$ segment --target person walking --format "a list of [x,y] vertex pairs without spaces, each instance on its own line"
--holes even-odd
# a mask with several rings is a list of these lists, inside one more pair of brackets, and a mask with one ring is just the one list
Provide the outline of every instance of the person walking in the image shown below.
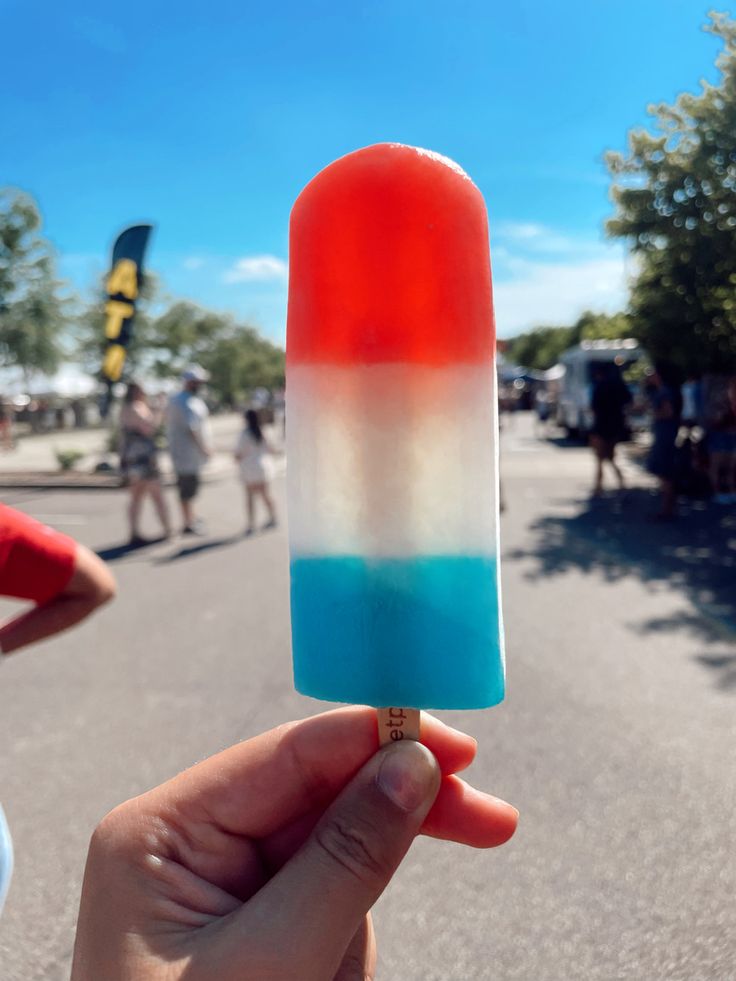
[[604,463],[608,462],[614,472],[620,490],[624,490],[624,477],[615,459],[616,445],[628,437],[625,415],[626,406],[632,401],[631,393],[625,384],[616,365],[594,364],[592,369],[593,381],[593,391],[591,403],[594,421],[590,436],[590,443],[596,459],[596,472],[593,496],[598,497],[603,493],[603,479]]
[[668,367],[658,364],[648,380],[648,387],[653,413],[653,440],[647,463],[648,470],[659,478],[662,496],[660,510],[653,516],[659,520],[671,520],[675,517],[676,495],[675,479],[676,463],[676,441],[679,429],[681,408],[682,404],[676,385],[672,383]]
[[235,453],[235,459],[239,462],[241,478],[245,488],[247,520],[246,535],[251,535],[254,530],[255,504],[256,498],[260,496],[268,512],[269,519],[263,530],[275,527],[277,523],[275,507],[269,490],[270,472],[270,458],[276,451],[266,439],[261,429],[258,412],[252,408],[245,411],[245,426],[240,436]]
[[171,534],[170,520],[161,482],[155,436],[162,422],[163,413],[152,409],[149,405],[143,387],[137,382],[131,381],[128,386],[120,414],[121,450],[121,468],[130,492],[128,512],[130,531],[130,545],[134,547],[147,543],[140,533],[140,518],[143,502],[146,496],[150,495],[162,526],[164,537],[168,538]]
[[167,416],[167,432],[169,449],[176,475],[183,522],[182,534],[204,534],[204,526],[201,520],[195,517],[193,503],[199,490],[201,469],[212,455],[209,428],[209,412],[206,404],[199,394],[203,385],[210,376],[199,365],[193,365],[182,373],[182,390],[169,401]]
[[699,377],[694,374],[689,374],[681,387],[682,405],[682,412],[681,425],[689,430],[697,426],[702,414],[702,383]]
[[718,504],[729,504],[736,503],[736,379],[732,379],[729,383],[708,431],[707,440],[710,464],[709,470],[714,502]]

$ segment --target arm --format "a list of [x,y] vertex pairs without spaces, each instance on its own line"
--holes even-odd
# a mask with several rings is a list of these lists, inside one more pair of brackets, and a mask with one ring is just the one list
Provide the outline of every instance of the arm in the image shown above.
[[202,433],[202,421],[195,411],[188,407],[185,410],[185,422],[190,435],[202,455],[208,459],[211,455],[211,450],[203,438]]
[[133,429],[142,435],[148,437],[154,436],[161,420],[159,416],[146,407],[132,405],[126,407],[124,414],[121,413],[121,423],[127,428]]
[[106,565],[84,546],[78,545],[75,558],[74,571],[66,587],[52,599],[10,620],[0,627],[0,652],[5,655],[67,629],[86,618],[97,608],[113,598],[116,588],[115,582]]
[[211,450],[204,442],[199,431],[195,429],[190,428],[190,432],[195,443],[204,457],[209,458],[211,455]]

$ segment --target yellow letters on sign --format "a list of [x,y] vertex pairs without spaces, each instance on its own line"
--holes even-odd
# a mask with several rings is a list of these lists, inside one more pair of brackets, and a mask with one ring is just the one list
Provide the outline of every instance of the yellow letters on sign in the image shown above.
[[125,258],[118,261],[112,271],[107,281],[106,288],[109,295],[121,294],[130,300],[134,300],[138,294],[137,265],[133,260]]
[[103,372],[106,377],[114,382],[118,381],[121,376],[125,359],[125,349],[120,345],[115,344],[110,346],[106,349],[103,365]]
[[134,305],[120,301],[108,301],[105,307],[105,311],[107,315],[105,326],[105,334],[108,339],[113,340],[119,336],[124,321],[133,315],[134,311]]

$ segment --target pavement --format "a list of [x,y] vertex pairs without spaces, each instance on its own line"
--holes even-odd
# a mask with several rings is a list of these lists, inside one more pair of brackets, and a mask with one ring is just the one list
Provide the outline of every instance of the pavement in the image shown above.
[[[506,424],[501,455],[507,508],[501,524],[509,697],[490,711],[438,713],[479,739],[479,757],[466,776],[471,782],[514,803],[522,812],[518,832],[509,844],[486,853],[425,839],[418,840],[375,910],[380,978],[409,981],[732,981],[736,975],[736,757],[736,511],[691,508],[672,526],[648,521],[657,501],[651,482],[632,461],[624,464],[632,492],[590,503],[592,464],[588,450],[537,436],[527,416]],[[117,601],[79,629],[12,658],[0,668],[0,794],[15,836],[18,867],[0,929],[0,977],[5,981],[59,981],[67,977],[85,852],[91,830],[106,810],[239,739],[326,707],[293,692],[290,672],[287,545],[284,527],[244,540],[241,491],[232,473],[207,485],[200,500],[210,535],[199,541],[178,540],[131,552],[119,549],[124,537],[124,491],[7,491],[2,497],[109,555],[120,586]],[[274,491],[283,514],[284,488],[280,477]]]

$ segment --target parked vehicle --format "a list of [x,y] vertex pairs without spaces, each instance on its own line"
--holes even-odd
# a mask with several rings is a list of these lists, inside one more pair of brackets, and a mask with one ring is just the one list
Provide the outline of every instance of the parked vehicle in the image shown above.
[[622,339],[618,340],[594,340],[584,341],[564,352],[559,359],[565,370],[559,381],[559,390],[556,412],[556,422],[571,436],[586,436],[593,424],[591,405],[593,384],[592,367],[597,363],[616,365],[624,375],[626,369],[644,357],[644,353],[635,339]]

